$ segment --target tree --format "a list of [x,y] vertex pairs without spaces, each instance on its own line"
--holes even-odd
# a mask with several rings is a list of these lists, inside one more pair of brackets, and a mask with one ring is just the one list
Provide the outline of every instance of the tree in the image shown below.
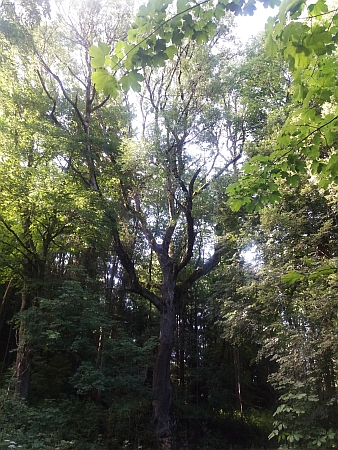
[[[63,261],[63,269],[56,270],[55,275],[63,278],[73,254],[94,279],[97,274],[97,263],[94,268],[84,259],[85,253],[102,254],[102,240],[106,239],[106,225],[91,193],[83,189],[82,183],[96,189],[95,158],[101,158],[104,149],[105,158],[114,158],[119,139],[117,132],[110,138],[105,127],[113,129],[121,117],[113,107],[108,114],[102,109],[109,98],[97,99],[97,94],[92,85],[88,51],[95,33],[112,41],[123,34],[122,18],[128,18],[128,9],[124,8],[105,28],[103,20],[86,29],[82,25],[89,8],[80,10],[77,23],[75,17],[60,16],[59,28],[49,28],[38,20],[33,23],[18,15],[24,10],[8,9],[4,24],[2,79],[2,95],[4,99],[2,110],[2,154],[4,177],[1,225],[4,231],[4,280],[14,280],[22,291],[21,311],[31,307],[38,296],[42,295],[46,280],[58,265],[57,260]],[[23,338],[18,350],[17,363],[18,395],[27,398],[31,355],[29,343]],[[79,53],[79,59],[73,66],[65,65],[70,41]],[[90,10],[91,14],[99,19],[98,10]],[[78,240],[77,249],[73,250],[74,241]],[[25,336],[23,327],[19,332],[19,336]],[[21,74],[25,66],[27,79]],[[95,123],[91,116],[96,112],[97,116]],[[80,225],[80,215],[86,226]],[[10,95],[5,93],[11,85]],[[108,13],[102,7],[100,13]],[[62,39],[66,47],[59,45]],[[54,64],[56,52],[58,62]],[[45,95],[41,97],[41,87]],[[78,236],[73,237],[76,229]],[[9,187],[13,183],[16,189]],[[74,172],[78,178],[74,180]]]
[[[26,43],[21,42],[22,33],[14,36],[6,29],[1,42],[6,52],[2,52],[1,118],[2,172],[1,201],[1,227],[2,235],[1,282],[11,283],[14,294],[3,299],[11,301],[22,290],[22,305],[13,305],[12,323],[18,327],[19,345],[17,350],[13,338],[10,343],[17,351],[17,394],[35,406],[45,398],[54,398],[58,402],[61,421],[73,419],[60,398],[64,395],[88,398],[96,412],[95,419],[86,432],[101,430],[108,442],[116,442],[109,429],[109,420],[116,424],[117,446],[125,439],[128,420],[139,426],[140,410],[147,411],[149,388],[143,385],[144,378],[143,367],[152,363],[154,340],[143,328],[135,332],[148,307],[141,302],[134,309],[133,319],[136,323],[131,325],[130,308],[131,301],[117,291],[124,281],[111,245],[111,223],[109,209],[116,199],[116,160],[121,140],[129,132],[126,120],[128,113],[117,101],[107,109],[108,98],[99,96],[91,83],[88,50],[93,32],[102,35],[104,24],[100,19],[89,27],[83,16],[88,9],[84,8],[77,23],[74,16],[62,18],[56,27],[49,23],[27,30]],[[128,10],[121,4],[121,22],[114,8],[115,26],[108,15],[105,31],[122,37]],[[83,57],[70,66],[68,53],[75,48]],[[52,422],[41,435],[48,439],[56,422]],[[28,425],[27,444],[31,444],[35,432]],[[5,419],[4,433],[14,428]],[[48,408],[41,407],[41,424],[43,414],[48,415]],[[115,399],[124,396],[123,407]],[[111,406],[111,412],[102,414],[107,405]],[[61,439],[52,438],[56,447]],[[18,23],[16,28],[22,31],[24,25]],[[14,433],[23,439],[18,428]],[[33,408],[24,414],[35,414]],[[81,412],[79,422],[85,419]],[[95,11],[91,10],[91,16],[96,17]],[[79,415],[80,405],[74,413]],[[44,387],[38,385],[42,378]],[[100,9],[102,15],[108,11]]]
[[[167,64],[163,70],[150,70],[144,72],[145,86],[142,107],[146,117],[153,113],[152,133],[145,136],[153,142],[141,155],[135,155],[123,164],[127,180],[122,179],[121,192],[126,212],[136,226],[138,240],[146,240],[150,257],[156,254],[157,262],[152,259],[148,264],[157,275],[143,282],[140,272],[120,235],[119,228],[114,234],[116,252],[129,278],[131,291],[148,299],[160,312],[160,340],[153,373],[154,407],[154,421],[161,448],[171,448],[170,408],[171,402],[170,366],[173,348],[177,314],[184,305],[186,293],[197,280],[208,273],[219,261],[220,249],[216,247],[214,254],[207,260],[202,256],[194,261],[193,254],[199,232],[203,225],[205,213],[202,202],[207,198],[206,189],[211,183],[205,178],[213,173],[217,179],[241,154],[235,152],[230,159],[216,169],[216,164],[222,160],[221,147],[213,148],[216,140],[211,141],[210,134],[213,129],[216,134],[227,127],[226,117],[217,114],[217,106],[212,113],[204,97],[212,98],[215,104],[221,100],[210,79],[208,70],[216,70],[217,60],[211,56],[208,47],[201,49],[200,55],[196,55],[189,43],[181,47],[177,59]],[[206,155],[207,150],[214,160],[211,167],[207,167],[207,159],[201,162],[200,151]],[[195,156],[189,151],[188,144],[201,148]],[[197,70],[203,65],[204,71]],[[154,179],[159,181],[154,187]]]
[[[2,80],[1,93],[4,99],[2,109],[2,130],[1,134],[2,148],[1,155],[2,163],[1,220],[2,238],[1,243],[3,256],[2,261],[2,281],[10,282],[21,290],[21,311],[29,306],[35,293],[41,290],[56,240],[68,234],[70,228],[68,222],[72,215],[71,210],[75,206],[65,202],[60,203],[60,196],[67,198],[73,194],[68,191],[67,177],[52,164],[55,148],[55,142],[52,138],[49,124],[44,121],[44,111],[39,103],[33,79],[27,82],[23,80],[19,70],[16,74],[12,71],[11,78],[4,76]],[[17,355],[17,391],[20,396],[26,397],[28,393],[28,383],[30,368],[30,358],[28,345],[19,339],[19,347]],[[45,140],[45,134],[49,134],[51,138],[48,145]],[[55,185],[59,183],[64,188],[55,190]],[[7,95],[9,86],[11,94]],[[21,54],[16,54],[17,59]]]
[[[77,17],[63,14],[56,29],[46,24],[30,29],[25,49],[32,45],[29,55],[38,71],[30,78],[32,92],[38,84],[44,102],[26,110],[38,112],[40,129],[35,134],[38,144],[33,140],[32,163],[26,163],[23,140],[17,171],[28,182],[19,185],[30,194],[24,216],[28,221],[19,224],[16,220],[18,205],[3,223],[7,261],[18,262],[23,247],[31,260],[43,261],[42,284],[61,275],[61,287],[30,292],[30,307],[17,317],[26,325],[27,342],[35,348],[37,373],[43,373],[39,359],[45,357],[42,341],[53,349],[54,362],[64,352],[78,361],[66,377],[78,394],[114,409],[113,392],[123,392],[128,402],[120,417],[137,416],[132,397],[141,378],[133,365],[127,371],[122,353],[127,350],[141,364],[153,364],[149,351],[155,342],[142,324],[142,317],[160,317],[160,334],[152,379],[155,432],[161,449],[173,448],[171,416],[171,370],[184,388],[188,379],[204,380],[190,390],[190,394],[198,401],[212,391],[206,365],[222,365],[225,351],[214,322],[202,308],[205,298],[198,298],[196,285],[208,292],[206,277],[222,260],[229,264],[225,252],[234,252],[234,237],[227,235],[229,242],[221,238],[226,224],[246,221],[246,213],[231,214],[223,202],[223,176],[236,178],[240,168],[238,162],[245,148],[252,154],[264,151],[266,159],[275,136],[266,136],[287,114],[284,107],[289,100],[284,91],[289,82],[287,71],[252,47],[249,61],[239,65],[229,61],[238,56],[220,49],[220,38],[224,39],[229,24],[216,28],[226,9],[241,11],[241,7],[232,3],[192,5],[178,2],[178,11],[171,17],[169,4],[144,5],[128,34],[129,43],[123,42],[125,30],[118,18],[104,36],[112,21],[109,12],[95,9],[97,5],[84,5]],[[238,387],[251,374],[244,351],[234,341],[227,346],[235,359],[234,376]],[[143,115],[142,136],[133,135],[127,122],[136,100],[123,95],[131,88],[140,94],[139,109]],[[215,210],[209,210],[215,203],[229,215],[215,226]],[[34,338],[34,317],[38,318],[43,331]],[[65,295],[74,300],[74,309],[69,311]],[[70,42],[80,58],[70,58]],[[244,401],[237,387],[236,393],[239,409]],[[15,30],[20,32],[26,25],[18,20]],[[265,82],[260,85],[251,73],[259,75]],[[96,23],[87,19],[102,12]],[[43,183],[52,175],[52,188]],[[277,184],[268,187],[274,192],[281,188]],[[250,11],[253,5],[243,5],[244,11]],[[27,280],[36,280],[39,276],[30,274]],[[59,180],[65,182],[62,189],[56,185]],[[66,309],[70,314],[65,321],[63,314]],[[111,314],[117,319],[118,325],[110,320]],[[123,366],[125,380],[118,373]],[[219,385],[226,386],[228,381],[223,378]],[[79,341],[87,349],[80,352]],[[226,283],[232,287],[230,273]],[[70,275],[71,264],[77,273]],[[202,44],[196,53],[195,43]],[[49,138],[46,144],[42,129]],[[216,179],[221,187],[215,191]],[[210,335],[206,323],[212,324]],[[91,311],[94,317],[87,322]]]
[[[141,88],[140,83],[144,80],[139,70],[146,67],[157,67],[165,65],[165,61],[173,59],[185,38],[198,45],[208,42],[215,34],[218,23],[228,10],[236,14],[248,14],[252,15],[256,8],[255,1],[239,4],[235,2],[222,1],[215,3],[205,0],[195,4],[185,0],[175,4],[169,0],[163,1],[151,1],[146,5],[141,6],[134,22],[128,32],[128,41],[119,41],[114,48],[101,42],[91,47],[92,65],[96,70],[92,78],[98,89],[115,97],[120,89],[127,91],[131,88],[138,92]],[[268,2],[263,1],[265,6],[279,5],[279,1],[272,0]]]
[[[331,97],[332,89],[322,95],[326,87],[321,85],[319,90],[314,87],[314,92],[320,95],[314,99],[312,112],[297,110],[295,115],[291,115],[277,144],[277,150],[271,154],[257,156],[244,166],[249,175],[240,185],[231,187],[229,191],[236,199],[235,210],[246,204],[252,209],[265,203],[279,201],[281,197],[280,193],[285,179],[291,187],[299,183],[301,173],[306,171],[307,166],[304,160],[311,162],[318,157],[319,151],[323,151],[326,145],[331,146],[333,140],[331,132],[327,127],[336,120],[335,115],[322,118],[326,115],[321,107],[326,100]],[[91,50],[94,66],[98,69],[94,78],[100,88],[109,90],[108,81],[114,86],[110,90],[115,96],[119,86],[117,78],[107,72],[104,67],[109,65],[113,71],[123,66],[127,73],[122,75],[121,84],[126,89],[131,85],[137,90],[141,89],[140,84],[144,77],[138,71],[145,66],[164,65],[166,60],[175,57],[177,50],[176,38],[181,39],[187,34],[198,42],[205,40],[213,27],[211,20],[204,22],[205,17],[199,8],[199,17],[187,14],[180,19],[180,12],[171,20],[166,21],[166,8],[157,10],[157,23],[164,24],[157,28],[153,36],[148,15],[151,10],[151,5],[142,9],[137,23],[129,35],[134,47],[120,42],[114,51],[115,56],[109,57],[110,49],[101,44]],[[330,60],[326,54],[332,52],[331,39],[336,32],[334,22],[327,21],[323,29],[315,24],[307,29],[307,40],[300,42],[304,37],[302,27],[293,22],[283,30],[285,13],[297,14],[299,4],[291,3],[282,6],[279,23],[275,29],[276,36],[282,35],[285,43],[290,35],[290,44],[286,51],[286,55],[291,55],[291,69],[294,86],[302,80],[303,70],[296,73],[294,69],[303,69],[308,65],[311,72],[318,69],[313,67],[313,55],[319,56],[319,64],[325,64],[325,70],[335,64],[334,57],[327,67],[325,62]],[[323,171],[322,186],[327,186],[327,174],[334,178],[335,156],[330,154],[331,148],[319,163],[315,162],[312,169],[317,175]],[[309,8],[312,16],[326,11],[322,1]],[[300,150],[300,157],[289,145],[291,140]],[[302,100],[309,98],[307,88],[300,95]],[[302,144],[315,137],[310,148]],[[155,38],[163,37],[162,42],[156,46]],[[148,234],[149,243],[154,242],[155,236]],[[313,32],[321,36],[319,40],[313,39]],[[310,127],[303,122],[310,117]],[[306,45],[314,47],[311,51],[306,50]],[[295,125],[295,121],[300,115],[301,121]],[[144,39],[144,34],[151,37],[148,41]],[[137,30],[142,30],[141,36],[138,37]],[[325,55],[321,60],[320,53],[324,51]],[[314,49],[317,44],[319,49]],[[220,8],[216,14],[220,14]]]
[[271,376],[270,381],[280,393],[280,404],[275,413],[275,425],[270,437],[277,436],[289,448],[310,448],[325,444],[328,447],[335,444],[336,434],[335,418],[337,406],[335,398],[336,384],[336,367],[333,356],[336,352],[336,331],[332,314],[336,299],[332,289],[336,276],[336,269],[331,252],[335,252],[336,240],[335,211],[331,209],[330,197],[323,195],[314,184],[310,184],[305,181],[298,188],[284,190],[282,202],[277,206],[264,209],[261,214],[260,237],[262,256],[265,262],[260,279],[256,281],[254,311],[261,310],[270,320],[270,327],[265,321],[265,330],[263,339],[263,354],[268,355],[278,364],[278,370]]
[[[193,160],[184,155],[184,146],[191,132],[191,106],[195,106],[197,124],[203,123],[202,115],[195,105],[196,100],[195,91],[186,97],[186,90],[181,81],[181,62],[182,48],[190,49],[189,44],[185,46],[184,39],[186,35],[200,43],[206,40],[209,34],[214,34],[215,26],[212,10],[191,7],[192,14],[197,14],[194,22],[190,13],[183,16],[183,21],[179,10],[172,20],[165,20],[167,4],[161,9],[155,9],[156,22],[162,24],[155,27],[153,34],[149,17],[153,12],[150,5],[141,9],[136,22],[128,35],[130,43],[118,42],[113,51],[113,56],[109,56],[110,48],[101,43],[91,48],[92,64],[96,71],[92,77],[98,88],[114,96],[118,94],[119,82],[115,75],[120,73],[120,83],[125,91],[130,87],[137,91],[141,90],[140,82],[144,81],[147,87],[149,97],[154,113],[155,142],[162,151],[160,155],[152,156],[155,165],[163,169],[165,174],[164,183],[167,187],[169,212],[169,222],[160,240],[158,236],[158,227],[151,229],[145,215],[146,210],[140,206],[148,200],[140,195],[139,187],[124,186],[123,195],[127,206],[148,242],[150,254],[156,254],[162,274],[161,297],[146,289],[141,285],[133,263],[125,250],[118,234],[114,236],[117,252],[121,262],[128,274],[133,291],[148,298],[161,312],[161,338],[158,357],[155,367],[153,388],[155,392],[154,413],[158,436],[164,449],[166,438],[170,435],[169,416],[170,398],[169,369],[174,333],[176,309],[183,291],[218,264],[218,251],[199,269],[180,280],[192,260],[195,237],[193,208],[197,198],[210,185],[209,181],[200,184],[197,188],[200,176],[206,180],[207,173],[197,166],[188,179],[193,167]],[[236,112],[236,99],[230,96],[222,99],[220,94],[217,100],[218,106],[208,113],[208,119],[213,121],[213,130],[216,123],[223,123],[228,146],[233,151],[231,160],[214,173],[215,178],[219,177],[229,166],[240,158],[246,138],[246,131],[248,118],[244,109]],[[209,176],[213,173],[217,159],[223,155],[220,149],[222,137],[210,128],[202,130],[197,127],[197,131],[204,134],[214,146],[213,158],[215,158]],[[169,84],[164,76],[159,77],[153,87],[149,82],[149,76],[157,66],[172,67]],[[180,215],[185,215],[186,229],[183,240],[186,250],[182,253],[180,246],[174,244],[178,230],[182,233]],[[171,85],[179,91],[174,101],[168,100]],[[218,19],[225,13],[220,6],[215,14]],[[162,130],[167,130],[166,140],[161,141]],[[193,28],[195,21],[199,29],[195,33]],[[141,173],[143,181],[145,170],[142,167]],[[138,71],[149,66],[142,74]],[[149,40],[143,38],[146,32]],[[190,162],[190,170],[185,169]],[[234,88],[228,84],[229,91]],[[156,169],[156,178],[160,174]],[[166,445],[170,446],[169,438]],[[158,40],[159,35],[164,37]],[[212,92],[212,87],[207,88]]]
[[258,156],[249,161],[243,168],[245,175],[241,184],[231,187],[229,192],[234,200],[234,205],[237,209],[246,203],[251,209],[260,207],[264,203],[279,201],[279,188],[285,180],[290,186],[297,186],[303,173],[307,173],[317,179],[319,187],[326,189],[329,185],[336,182],[336,161],[335,138],[337,122],[334,73],[336,65],[335,44],[337,29],[337,16],[335,7],[330,8],[324,0],[311,4],[304,2],[284,2],[276,19],[271,19],[268,26],[267,49],[272,56],[278,49],[282,50],[290,71],[292,82],[291,86],[292,90],[293,111],[289,116],[280,132],[272,151],[269,155]]

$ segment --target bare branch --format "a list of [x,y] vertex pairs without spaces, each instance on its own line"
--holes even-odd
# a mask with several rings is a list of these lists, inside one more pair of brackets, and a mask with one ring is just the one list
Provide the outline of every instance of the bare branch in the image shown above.
[[217,248],[214,253],[201,267],[198,268],[189,275],[180,285],[180,289],[186,289],[190,287],[200,278],[208,274],[209,273],[219,264],[220,260],[221,251],[221,247]]
[[110,96],[107,96],[102,102],[91,109],[91,112],[94,112],[104,106],[104,105],[110,98]]
[[140,195],[136,194],[134,196],[135,205],[135,209],[136,215],[134,214],[140,226],[142,232],[146,238],[150,246],[155,252],[157,254],[159,254],[163,252],[162,246],[157,243],[155,238],[153,234],[147,225],[147,222],[141,210],[139,196]]
[[198,195],[203,191],[209,187],[211,183],[218,179],[229,167],[237,162],[241,157],[242,156],[242,152],[241,152],[230,161],[221,169],[208,181],[206,182],[201,186],[193,193],[193,197],[197,196]]
[[139,295],[148,300],[162,313],[164,309],[164,305],[158,296],[145,287],[141,284],[140,284],[136,287],[134,287],[130,289],[132,293],[133,292]]
[[35,257],[36,255],[22,240],[18,235],[7,223],[0,215],[0,220],[4,225],[7,230],[13,235],[20,244],[27,252]]
[[73,77],[81,84],[86,88],[86,84],[85,83],[81,78],[77,76],[73,70],[72,70],[70,66],[67,66],[67,68]]
[[64,128],[55,115],[56,107],[56,100],[52,97],[47,88],[44,80],[39,70],[37,70],[37,73],[44,91],[49,99],[53,102],[53,106],[50,115],[51,118],[55,124],[57,126],[60,128],[64,129]]
[[119,235],[116,230],[113,234],[116,252],[123,267],[127,273],[130,281],[130,291],[138,294],[150,301],[159,311],[163,311],[164,306],[159,297],[157,296],[143,285],[140,282],[136,272],[134,264],[130,257],[126,251],[120,239]]
[[171,219],[166,229],[163,240],[163,253],[168,254],[169,254],[169,251],[170,245],[174,231],[175,231],[177,223],[177,219]]
[[84,130],[86,131],[86,122],[77,105],[77,100],[76,98],[75,102],[70,98],[61,80],[58,75],[56,75],[42,58],[40,55],[40,57],[41,61],[44,67],[49,74],[56,80],[59,85],[62,92],[65,98],[68,102],[74,109],[82,125]]

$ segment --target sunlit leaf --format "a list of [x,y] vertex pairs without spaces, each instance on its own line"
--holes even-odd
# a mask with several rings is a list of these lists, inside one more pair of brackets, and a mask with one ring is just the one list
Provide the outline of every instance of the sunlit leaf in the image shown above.
[[290,284],[292,285],[299,281],[303,280],[305,278],[304,274],[301,273],[296,271],[292,271],[281,277],[283,283]]
[[116,98],[118,94],[118,84],[116,78],[112,75],[108,73],[105,69],[97,69],[92,75],[92,79],[98,91],[102,91],[106,94],[112,96],[110,97]]

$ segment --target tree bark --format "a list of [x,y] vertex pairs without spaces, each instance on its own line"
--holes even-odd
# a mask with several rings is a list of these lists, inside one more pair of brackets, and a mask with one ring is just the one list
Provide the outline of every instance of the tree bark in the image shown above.
[[0,333],[5,320],[6,315],[6,311],[8,302],[7,300],[8,300],[12,279],[10,279],[8,283],[4,294],[0,305]]
[[160,332],[158,350],[157,356],[155,362],[153,376],[153,391],[154,395],[153,404],[153,418],[155,427],[155,431],[160,450],[171,450],[174,448],[173,435],[172,431],[170,413],[172,397],[172,386],[170,376],[170,367],[172,356],[176,323],[176,300],[175,295],[176,279],[174,272],[172,261],[168,255],[163,255],[159,258],[162,269],[163,278],[162,285],[162,299],[164,307],[160,312]]
[[160,450],[170,450],[173,448],[171,423],[170,418],[170,412],[172,396],[172,387],[170,377],[170,365],[173,347],[175,326],[175,309],[172,304],[161,313],[160,328],[160,334],[158,351],[154,367],[153,380],[153,389],[154,393],[153,408],[155,430]]
[[235,379],[235,385],[236,399],[237,407],[241,414],[242,414],[243,410],[243,406],[242,399],[241,390],[240,369],[240,359],[239,350],[237,346],[234,346],[233,351],[234,359]]
[[[21,320],[18,336],[18,344],[16,362],[16,376],[15,395],[23,399],[27,399],[29,390],[29,384],[31,369],[31,358],[29,344],[25,341],[24,337],[24,326]],[[22,292],[22,297],[20,312],[27,308],[28,301],[28,292]]]

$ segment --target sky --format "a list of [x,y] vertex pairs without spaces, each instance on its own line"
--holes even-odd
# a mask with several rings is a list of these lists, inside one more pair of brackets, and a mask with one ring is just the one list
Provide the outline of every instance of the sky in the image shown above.
[[256,35],[260,32],[264,30],[265,24],[270,16],[274,16],[278,13],[278,8],[264,8],[262,4],[258,2],[256,5],[257,9],[253,16],[238,16],[235,18],[238,27],[236,33],[243,43],[247,42],[251,37]]

